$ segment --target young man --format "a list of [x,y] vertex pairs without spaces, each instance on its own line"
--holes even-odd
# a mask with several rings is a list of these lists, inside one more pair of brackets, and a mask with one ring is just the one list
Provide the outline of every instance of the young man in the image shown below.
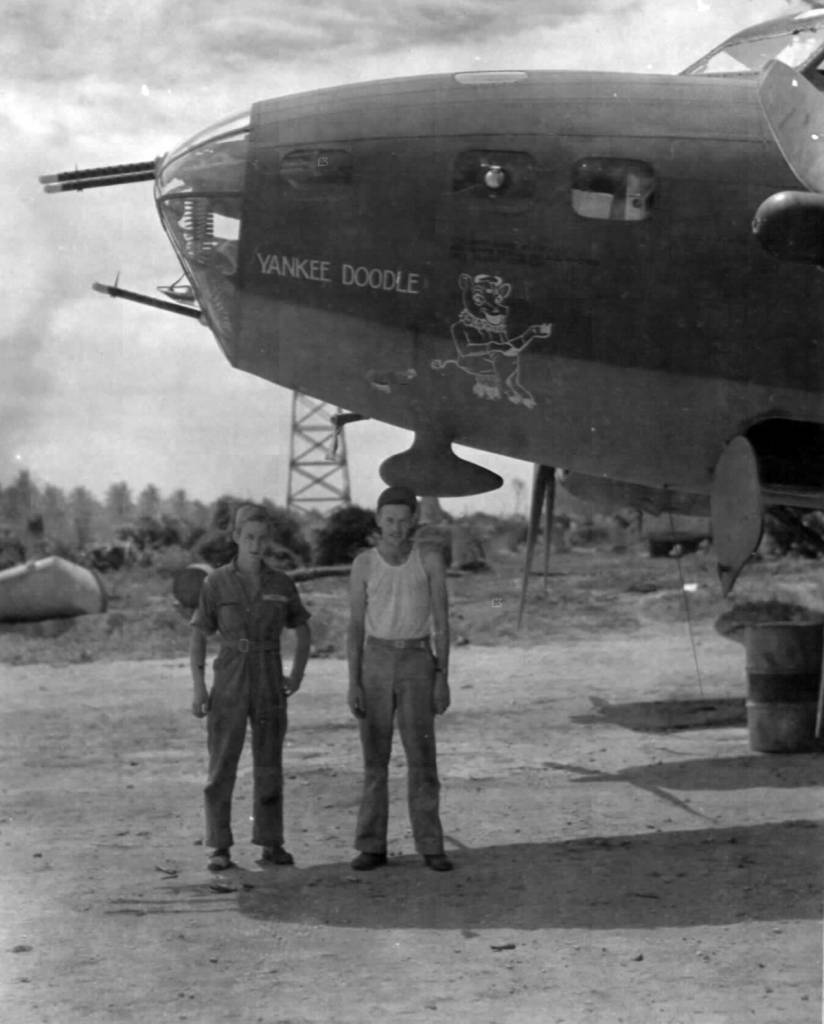
[[[233,537],[238,547],[236,559],[206,576],[192,623],[190,662],[194,688],[192,711],[197,718],[208,716],[209,777],[205,790],[207,845],[213,848],[208,867],[215,872],[232,867],[231,803],[238,763],[245,738],[247,718],[251,720],[254,819],[252,842],[263,847],[262,861],[278,865],[293,864],[293,858],[283,847],[283,799],[282,748],[287,726],[286,700],[301,684],[310,649],[309,614],[303,606],[293,582],[284,573],[268,568],[262,559],[271,530],[265,508],[244,504],[236,513]],[[279,650],[280,635],[284,627],[296,629],[296,650],[290,675],[284,679]],[[206,637],[219,631],[221,648],[214,664],[214,684],[210,695],[205,684]]]
[[[351,862],[354,870],[370,870],[385,864],[388,815],[388,772],[395,714],[406,754],[408,771],[408,805],[416,847],[429,869],[448,872],[453,866],[444,853],[439,810],[439,781],[437,772],[434,715],[445,713],[450,701],[448,681],[449,632],[446,576],[443,558],[438,550],[421,551],[411,543],[417,507],[416,495],[407,487],[389,487],[379,496],[376,519],[380,535],[376,546],[355,557],[350,578],[350,620],[348,632],[349,708],[359,721],[365,771],[362,801],[358,817],[355,846],[361,853]],[[429,635],[434,637],[434,656]]]

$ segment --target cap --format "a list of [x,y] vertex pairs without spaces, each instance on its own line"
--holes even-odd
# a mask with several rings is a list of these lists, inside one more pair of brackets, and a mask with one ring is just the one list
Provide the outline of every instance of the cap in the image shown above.
[[401,485],[387,487],[380,495],[377,502],[377,509],[379,510],[386,505],[406,505],[414,514],[417,510],[417,499],[415,493],[408,487]]

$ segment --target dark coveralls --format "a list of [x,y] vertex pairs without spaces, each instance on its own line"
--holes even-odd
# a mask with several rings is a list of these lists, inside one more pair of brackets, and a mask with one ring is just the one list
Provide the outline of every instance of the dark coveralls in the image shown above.
[[206,576],[191,624],[208,635],[218,631],[222,647],[213,663],[214,679],[207,719],[209,764],[208,781],[205,788],[206,844],[219,850],[232,847],[231,804],[237,769],[244,741],[247,718],[251,721],[253,772],[253,844],[274,847],[283,843],[283,795],[282,748],[288,722],[280,650],[280,635],[284,627],[295,628],[310,619],[293,582],[283,573],[262,566],[260,592],[252,596],[233,562]]

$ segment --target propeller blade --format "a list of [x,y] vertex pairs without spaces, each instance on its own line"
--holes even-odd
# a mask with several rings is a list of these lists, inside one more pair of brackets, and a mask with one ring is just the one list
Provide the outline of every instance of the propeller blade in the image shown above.
[[544,562],[544,582],[545,588],[548,576],[548,565],[552,518],[554,507],[555,483],[555,469],[536,463],[533,470],[533,481],[528,525],[527,544],[523,573],[517,627],[519,631],[522,625],[527,595],[528,583],[537,538],[540,531],[541,515],[546,497],[546,544]]
[[797,178],[810,190],[824,193],[824,97],[808,79],[779,61],[773,61],[768,67],[759,89],[759,99],[768,124],[782,155]]

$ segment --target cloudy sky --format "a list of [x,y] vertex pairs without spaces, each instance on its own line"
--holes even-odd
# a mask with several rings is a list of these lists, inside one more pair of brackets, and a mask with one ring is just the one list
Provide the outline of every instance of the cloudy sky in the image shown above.
[[[38,174],[80,167],[152,159],[195,132],[264,98],[324,86],[401,75],[501,67],[675,72],[739,28],[801,6],[782,0],[355,0],[235,0],[230,4],[208,0],[0,0],[3,29],[0,39],[0,227],[4,313],[0,378],[0,487],[26,467],[37,481],[69,489],[81,483],[102,497],[110,483],[126,479],[135,493],[152,482],[165,494],[179,487],[206,502],[223,493],[286,501],[291,393],[230,368],[208,330],[194,322],[100,295],[89,289],[95,279],[150,293],[178,277],[179,269],[155,213],[150,183],[48,197],[39,190]],[[380,488],[378,462],[408,445],[410,435],[370,422],[350,428],[348,438],[353,500],[370,504]],[[530,480],[529,465],[492,456],[472,456],[505,476],[504,489],[470,504],[495,512],[513,510],[516,479]],[[468,506],[464,499],[446,506],[458,512]]]

